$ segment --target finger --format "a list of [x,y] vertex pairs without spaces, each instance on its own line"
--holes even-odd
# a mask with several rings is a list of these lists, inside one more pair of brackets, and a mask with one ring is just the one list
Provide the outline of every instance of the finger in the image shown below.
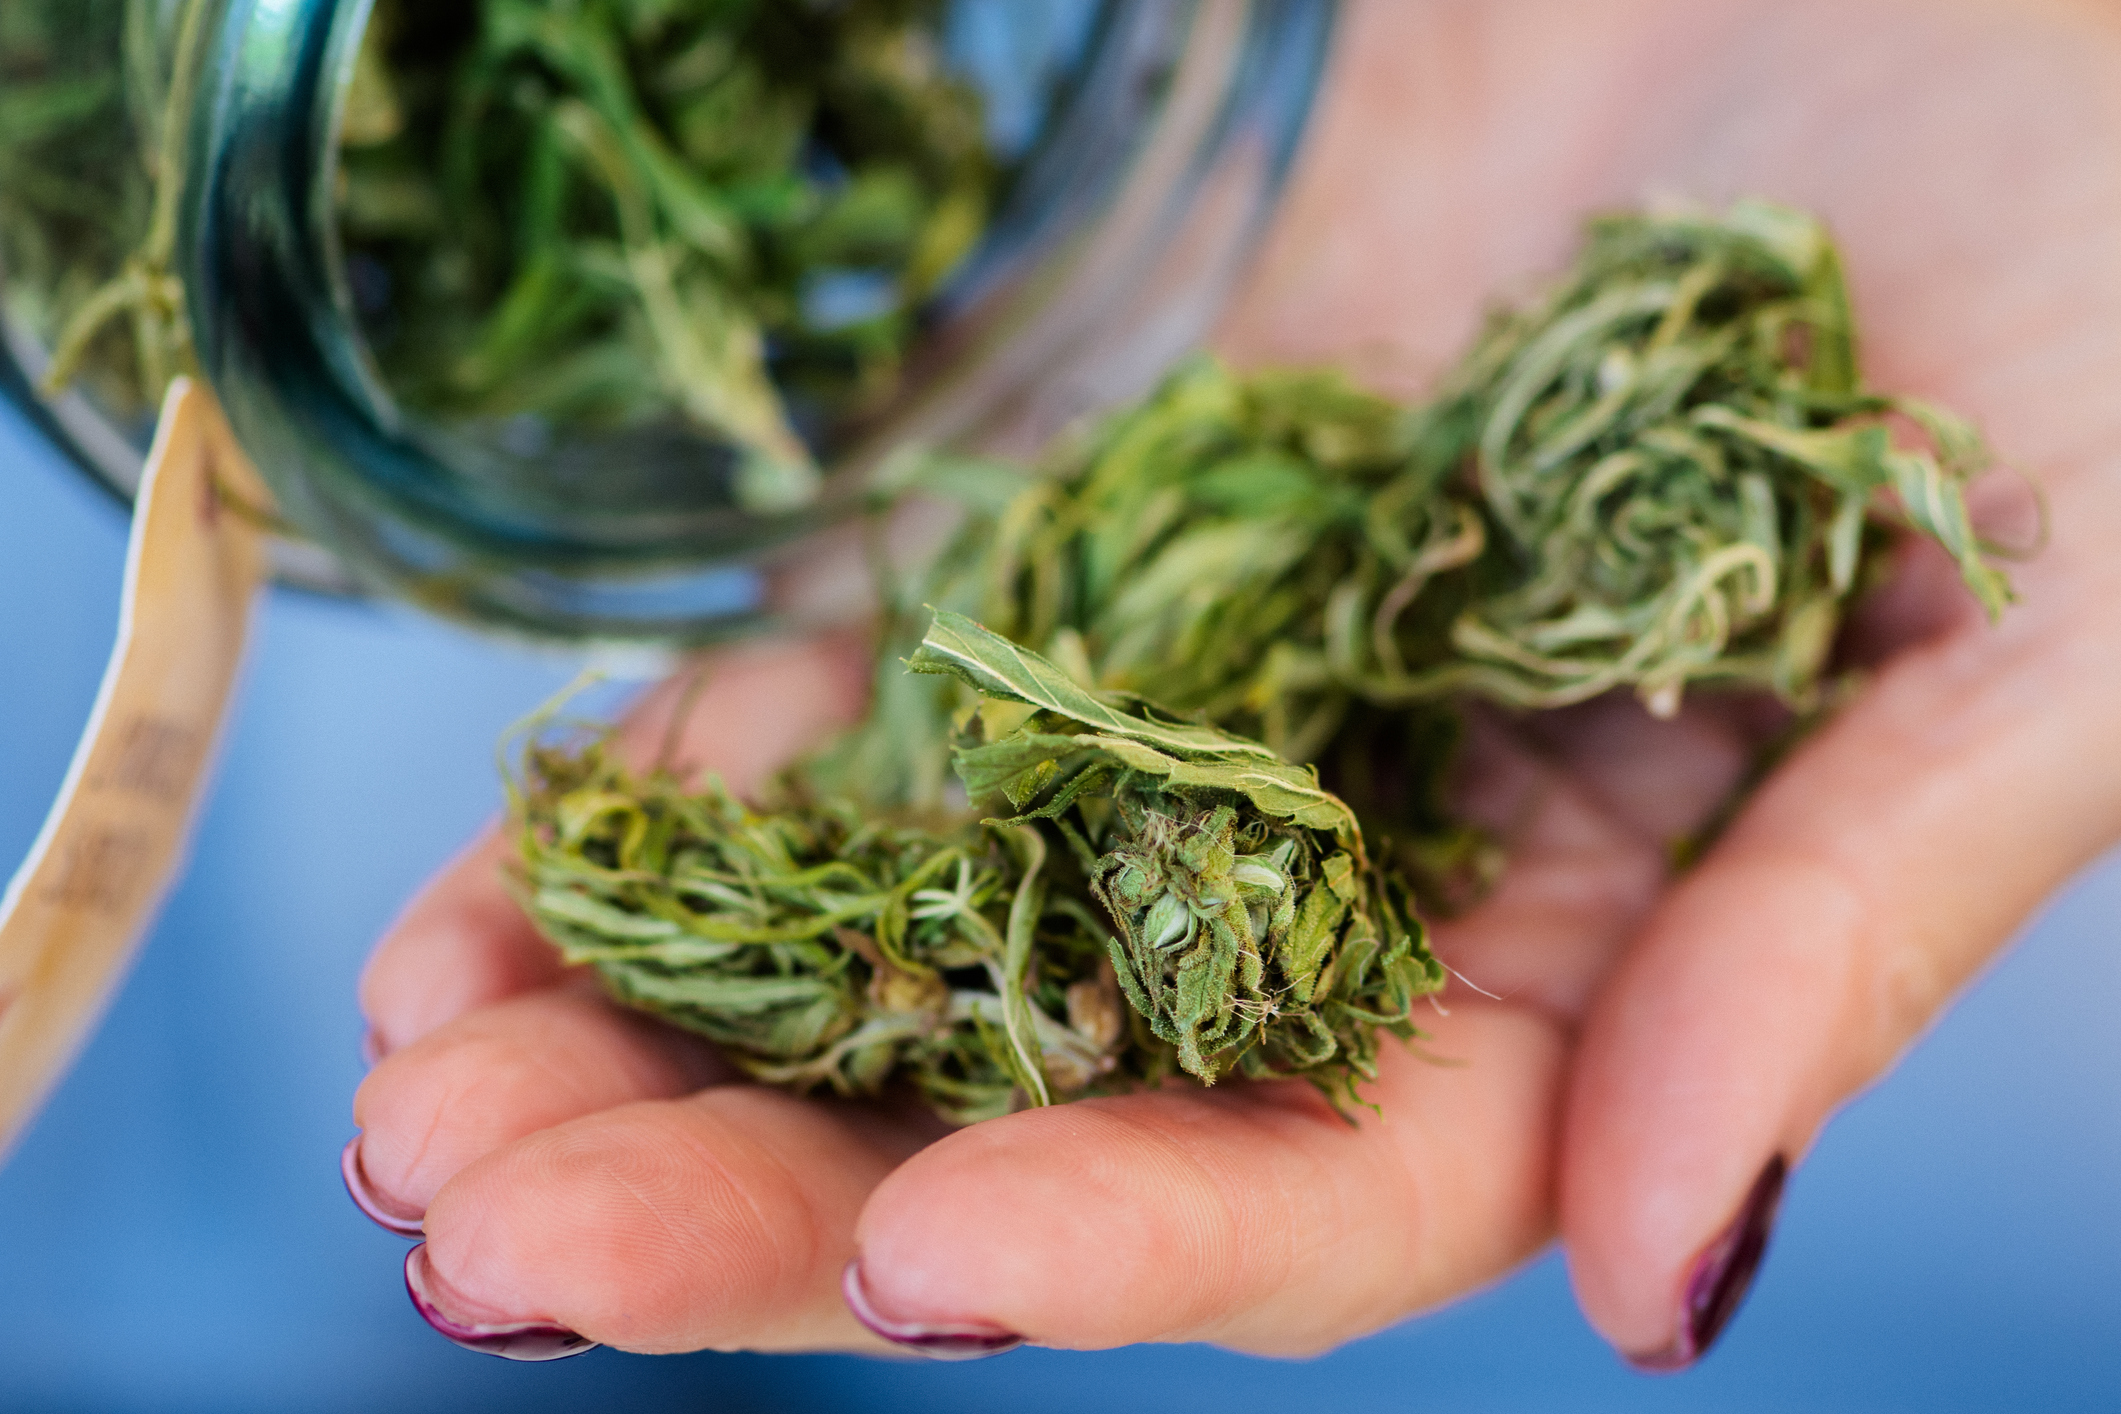
[[557,984],[565,970],[556,951],[539,934],[506,888],[504,867],[513,854],[512,843],[499,824],[490,824],[415,897],[372,954],[360,982],[360,1004],[370,1029],[368,1044],[372,1060],[390,1055],[453,1020],[497,1000]]
[[[858,640],[842,637],[746,646],[716,655],[654,689],[627,715],[621,746],[638,767],[653,762],[669,742],[679,769],[716,771],[739,794],[756,791],[785,761],[858,713],[866,689],[865,662]],[[363,974],[360,997],[376,1054],[386,1054],[479,1007],[556,981],[563,972],[557,956],[526,918],[508,890],[503,869],[513,846],[502,829],[491,827],[426,887],[384,937]],[[682,707],[687,711],[681,731],[670,732],[671,716]]]
[[468,1164],[531,1132],[632,1101],[678,1096],[735,1075],[705,1042],[613,1006],[586,987],[530,992],[461,1017],[383,1060],[367,1077],[355,1096],[355,1121],[362,1131],[346,1158],[349,1185],[364,1208],[402,1230],[414,1230],[437,1190]]
[[[849,633],[803,639],[759,642],[721,650],[661,682],[628,711],[620,733],[620,748],[637,770],[656,764],[686,776],[712,771],[738,796],[752,796],[792,759],[857,718],[867,698],[872,660],[864,639]],[[672,716],[683,711],[684,719],[673,733]]]
[[882,1184],[862,1215],[852,1293],[883,1330],[912,1345],[930,1344],[937,1330],[992,1346],[1015,1336],[1053,1347],[1103,1348],[1141,1341],[1210,1341],[1275,1355],[1316,1352],[1498,1277],[1537,1249],[1551,1232],[1548,1157],[1564,1042],[1558,1029],[1534,1013],[1469,1005],[1438,1021],[1423,1050],[1452,1058],[1444,1065],[1388,1044],[1379,1080],[1365,1092],[1380,1109],[1349,1124],[1303,1083],[1174,1088],[1029,1111],[961,1131],[919,1153]]
[[1698,871],[1675,889],[1593,1002],[1567,1111],[1562,1216],[1578,1292],[1591,1319],[1621,1351],[1667,1365],[1697,1357],[1732,1312],[1765,1229],[1773,1160],[1800,1156],[1831,1109],[1889,1066],[1934,1013],[2052,889],[2121,833],[2121,654],[2121,579],[2109,550],[2062,542],[2121,522],[2121,490],[2111,480],[2079,483],[2050,557],[2022,575],[2027,599],[1996,628],[1954,633],[1897,657],[1858,701],[1779,771]]
[[477,1161],[443,1187],[427,1214],[429,1297],[460,1328],[554,1324],[601,1343],[641,1352],[723,1349],[880,1349],[848,1314],[839,1296],[839,1277],[853,1250],[852,1229],[864,1198],[915,1141],[895,1143],[877,1125],[849,1121],[841,1108],[749,1086],[727,1086],[675,1100],[629,1104],[539,1131]]

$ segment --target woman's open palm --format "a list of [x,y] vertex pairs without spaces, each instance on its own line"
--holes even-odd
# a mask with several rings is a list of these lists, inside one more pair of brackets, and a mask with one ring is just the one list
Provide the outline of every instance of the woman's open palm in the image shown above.
[[[1780,1183],[1834,1107],[1879,1074],[2046,894],[2121,832],[2121,411],[2121,14],[2090,0],[1362,0],[1349,6],[1309,142],[1273,239],[1221,339],[1245,361],[1339,361],[1388,390],[1414,396],[1469,338],[1482,301],[1559,265],[1587,211],[1669,194],[1716,202],[1753,193],[1819,210],[1844,244],[1872,384],[1962,411],[2049,497],[2052,541],[2015,575],[2023,601],[1991,627],[1940,556],[1913,545],[1847,636],[1861,691],[1777,768],[1695,869],[1675,875],[1670,850],[1726,798],[1767,726],[1756,705],[1700,699],[1668,723],[1621,697],[1530,719],[1480,714],[1463,767],[1465,808],[1501,838],[1511,862],[1495,894],[1438,932],[1438,951],[1459,975],[1417,1047],[1388,1046],[1372,1114],[1351,1127],[1301,1083],[1182,1088],[1023,1112],[957,1132],[881,1107],[801,1100],[745,1083],[700,1043],[608,1005],[585,978],[565,974],[506,895],[491,839],[451,866],[378,949],[362,997],[384,1058],[360,1091],[351,1172],[376,1209],[426,1233],[415,1277],[441,1320],[519,1352],[566,1347],[546,1326],[635,1350],[883,1348],[854,1318],[933,1353],[1192,1339],[1281,1354],[1327,1348],[1497,1278],[1560,1234],[1588,1316],[1624,1354],[1667,1367],[1696,1357],[1741,1296]],[[824,641],[743,649],[721,663],[690,713],[686,757],[745,787],[861,707],[862,647]],[[1976,513],[2008,537],[2030,527],[2022,493],[1996,476],[1976,488]],[[676,693],[644,703],[631,730],[652,743]]]

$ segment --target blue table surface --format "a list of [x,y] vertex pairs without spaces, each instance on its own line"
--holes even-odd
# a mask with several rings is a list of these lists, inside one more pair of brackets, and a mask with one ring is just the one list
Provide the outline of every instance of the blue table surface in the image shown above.
[[[1337,1411],[2110,1409],[2121,1403],[2121,1026],[2121,858],[2089,872],[2053,901],[2016,947],[1890,1078],[1837,1119],[1793,1182],[1768,1267],[1726,1343],[1694,1374],[1656,1380],[1629,1374],[1584,1325],[1552,1255],[1495,1289],[1312,1362],[1267,1362],[1191,1346],[1084,1355],[1028,1351],[969,1367],[814,1357],[594,1355],[550,1367],[515,1366],[448,1347],[413,1316],[399,1283],[401,1244],[355,1215],[335,1173],[360,1069],[354,983],[368,946],[412,888],[497,802],[491,750],[500,729],[567,677],[570,667],[391,611],[280,593],[272,596],[192,862],[98,1036],[0,1177],[0,1408],[41,1411],[608,1410],[1062,1410],[1151,1407],[1172,1414],[1318,1407]],[[92,699],[115,622],[124,516],[11,418],[0,418],[0,862],[11,866],[32,840]]]

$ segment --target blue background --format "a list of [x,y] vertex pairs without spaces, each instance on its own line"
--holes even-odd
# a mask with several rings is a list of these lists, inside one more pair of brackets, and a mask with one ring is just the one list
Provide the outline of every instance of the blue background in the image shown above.
[[[2110,1409],[2121,1403],[2121,1038],[2120,859],[2080,879],[1897,1074],[1839,1118],[1793,1183],[1773,1252],[1752,1300],[1721,1348],[1696,1373],[1654,1381],[1627,1373],[1580,1321],[1555,1258],[1454,1308],[1309,1363],[1264,1362],[1196,1348],[1148,1348],[1095,1356],[1024,1352],[974,1367],[742,1355],[647,1359],[602,1352],[554,1367],[522,1367],[457,1351],[429,1333],[408,1308],[397,1272],[404,1246],[355,1215],[335,1175],[359,1068],[354,983],[365,951],[404,897],[497,803],[491,753],[498,730],[567,677],[570,668],[392,612],[281,593],[272,597],[193,864],[97,1039],[0,1178],[0,1409],[48,1411],[599,1410],[1054,1410],[1155,1408],[1168,1414],[1318,1407],[1337,1411]],[[114,628],[124,517],[9,417],[0,418],[0,875],[31,843],[89,707]]]

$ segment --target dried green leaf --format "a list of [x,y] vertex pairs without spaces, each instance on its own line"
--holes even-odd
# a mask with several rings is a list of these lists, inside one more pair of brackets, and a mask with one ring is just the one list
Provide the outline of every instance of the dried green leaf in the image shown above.
[[1239,757],[1271,762],[1277,759],[1268,747],[1212,728],[1156,718],[1138,701],[1115,706],[1080,686],[1042,657],[998,635],[961,614],[942,609],[906,666],[913,672],[955,676],[987,697],[1028,704],[1124,741],[1164,750],[1182,759]]

